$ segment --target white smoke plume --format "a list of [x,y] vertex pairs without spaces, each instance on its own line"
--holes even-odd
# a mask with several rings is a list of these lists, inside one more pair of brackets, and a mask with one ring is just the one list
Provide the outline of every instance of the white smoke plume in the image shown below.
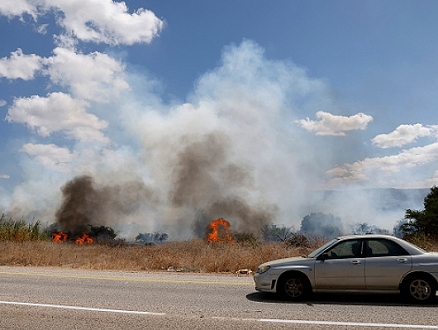
[[[43,108],[39,108],[40,117],[28,122],[17,114],[32,110],[36,97],[15,101],[9,112],[9,120],[25,123],[40,135],[63,132],[65,136],[65,145],[28,143],[21,149],[23,156],[21,165],[27,179],[15,188],[11,196],[0,199],[2,206],[18,216],[38,217],[62,224],[68,228],[72,225],[108,225],[118,230],[121,236],[133,237],[140,232],[164,231],[174,240],[193,236],[193,223],[202,218],[210,221],[222,216],[230,222],[232,230],[258,233],[263,224],[274,222],[297,227],[304,216],[312,212],[326,212],[342,218],[344,222],[374,222],[369,218],[377,215],[358,194],[343,208],[346,202],[323,198],[324,176],[339,155],[327,145],[318,145],[297,123],[297,111],[314,114],[320,109],[330,112],[339,109],[325,80],[310,78],[305,70],[288,61],[274,61],[267,59],[261,47],[249,40],[224,48],[221,64],[200,77],[191,95],[183,102],[166,103],[156,91],[154,81],[131,71],[128,63],[123,81],[130,85],[119,89],[111,102],[82,102],[80,106],[72,107],[71,114],[82,113],[92,119],[85,121],[51,121]],[[348,128],[342,129],[340,121],[336,125],[337,133],[354,129],[347,119]],[[372,118],[359,115],[366,121],[355,129],[362,129]],[[73,207],[74,196],[80,196],[79,207]],[[87,128],[81,136],[81,129],[91,126],[93,130],[92,136]],[[51,93],[44,101],[61,94]],[[72,87],[76,95],[85,94]],[[26,103],[26,109],[19,108],[21,103]]]

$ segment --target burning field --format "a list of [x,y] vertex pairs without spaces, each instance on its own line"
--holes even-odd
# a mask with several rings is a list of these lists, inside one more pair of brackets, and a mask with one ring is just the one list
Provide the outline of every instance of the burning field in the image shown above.
[[[52,241],[58,243],[64,242],[68,240],[69,239],[69,235],[68,234],[61,231],[60,232],[56,232],[52,233]],[[93,243],[94,239],[90,236],[85,233],[84,233],[79,237],[71,239],[77,244]]]
[[[110,233],[111,228],[100,226],[100,233],[97,232],[96,227],[90,226],[90,233],[88,234],[84,232],[79,236],[70,234],[63,231],[56,232],[52,232],[52,242],[58,243],[67,242],[73,242],[77,244],[84,244],[95,243],[96,237],[100,242],[109,243],[116,243],[114,231]],[[207,232],[205,236],[205,240],[210,243],[235,243],[229,222],[222,218],[210,222],[206,228]]]

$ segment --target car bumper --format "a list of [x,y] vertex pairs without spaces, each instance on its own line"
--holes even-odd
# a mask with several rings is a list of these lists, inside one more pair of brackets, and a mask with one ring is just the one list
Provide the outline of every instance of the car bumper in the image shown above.
[[269,274],[264,273],[264,274],[255,273],[254,276],[255,288],[257,291],[264,292],[271,292],[275,293],[276,291],[276,286],[277,276],[273,276]]

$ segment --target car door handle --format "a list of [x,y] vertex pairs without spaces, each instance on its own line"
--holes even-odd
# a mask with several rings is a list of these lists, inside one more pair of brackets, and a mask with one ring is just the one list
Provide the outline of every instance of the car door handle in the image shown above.
[[358,260],[355,260],[351,261],[351,264],[356,265],[360,265],[361,263],[362,262]]
[[398,261],[398,263],[407,263],[407,258],[400,258],[396,261]]

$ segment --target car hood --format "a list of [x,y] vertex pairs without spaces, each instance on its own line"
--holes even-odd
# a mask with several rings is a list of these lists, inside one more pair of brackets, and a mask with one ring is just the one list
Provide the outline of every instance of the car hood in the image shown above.
[[296,264],[299,265],[306,264],[308,260],[309,261],[313,261],[315,259],[310,258],[300,257],[289,257],[291,258],[287,258],[279,259],[267,262],[262,265],[264,265],[273,267],[287,265],[292,265]]

